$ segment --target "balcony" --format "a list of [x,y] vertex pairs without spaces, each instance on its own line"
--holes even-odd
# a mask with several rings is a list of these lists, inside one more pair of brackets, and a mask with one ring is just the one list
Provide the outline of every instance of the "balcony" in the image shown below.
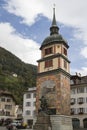
[[69,103],[72,105],[73,105],[76,103],[74,102]]
[[74,115],[76,113],[73,111],[71,111],[71,115]]
[[75,103],[75,99],[73,98],[71,98],[71,103],[69,104],[74,105]]
[[79,108],[78,110],[78,114],[84,114],[84,108]]
[[84,103],[84,99],[82,98],[78,98],[78,104],[83,104]]
[[83,104],[85,102],[81,101],[79,102],[77,103],[79,104]]
[[75,113],[75,108],[71,108],[71,115],[74,115]]
[[84,114],[83,110],[82,112],[78,112],[78,114]]

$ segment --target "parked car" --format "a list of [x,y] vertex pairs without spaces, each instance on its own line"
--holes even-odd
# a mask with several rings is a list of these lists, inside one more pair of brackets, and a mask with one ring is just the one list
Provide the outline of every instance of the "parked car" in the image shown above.
[[22,122],[21,124],[17,125],[17,129],[26,129],[27,128],[27,124]]
[[17,127],[20,126],[21,126],[21,122],[17,121],[18,120],[14,120],[5,127],[9,130],[17,130]]
[[13,130],[22,129],[26,129],[27,128],[27,124],[22,122],[23,121],[13,120],[14,121],[6,126],[7,130]]
[[12,124],[12,119],[8,118],[4,120],[4,126],[6,126],[10,124],[11,122]]
[[13,122],[9,124],[5,127],[9,130],[17,130],[17,125],[19,125],[15,122]]

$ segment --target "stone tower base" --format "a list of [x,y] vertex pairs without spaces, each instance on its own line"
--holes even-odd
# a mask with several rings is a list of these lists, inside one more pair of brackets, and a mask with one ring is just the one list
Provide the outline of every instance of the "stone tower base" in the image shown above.
[[50,117],[52,128],[52,130],[73,130],[72,125],[72,120],[70,116],[60,115],[51,115]]

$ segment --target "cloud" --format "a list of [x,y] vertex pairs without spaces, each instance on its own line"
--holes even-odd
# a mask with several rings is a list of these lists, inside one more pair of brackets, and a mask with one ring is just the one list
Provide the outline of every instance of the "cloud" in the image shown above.
[[3,34],[1,35],[0,36],[0,46],[4,47],[5,48],[14,54],[21,59],[23,59],[21,60],[27,62],[25,63],[37,64],[36,61],[37,60],[40,58],[39,44],[34,41],[33,40],[24,38],[24,37],[17,33],[15,29],[8,23],[0,23],[0,34]]
[[[22,23],[23,22],[27,24],[33,24],[35,21],[38,15],[38,14],[42,14],[50,19],[52,19],[52,11],[53,5],[55,2],[56,8],[56,15],[57,21],[59,21],[63,23],[68,25],[80,27],[81,29],[81,27],[85,27],[87,18],[86,12],[87,8],[86,9],[87,5],[87,1],[85,0],[84,1],[84,2],[81,0],[66,0],[66,3],[65,0],[54,0],[56,1],[48,0],[49,1],[45,0],[32,0],[31,2],[28,0],[25,1],[21,0],[9,0],[5,2],[7,2],[7,3],[4,7],[7,11],[23,18],[23,19]],[[78,4],[79,2],[79,6]]]
[[38,14],[42,12],[43,8],[41,2],[41,0],[37,0],[39,1],[35,0],[34,1],[32,0],[33,1],[26,0],[26,2],[22,0],[8,0],[6,5],[4,7],[7,11],[11,13],[17,15],[15,16],[19,16],[23,18],[22,19],[21,23],[26,23],[24,24],[30,25],[34,23],[36,21]]
[[21,0],[10,0],[6,1],[7,4],[3,7],[10,13],[12,13],[16,15],[16,16],[20,16],[22,19],[21,23],[28,24],[26,25],[31,25],[35,23],[38,19],[38,15],[41,14],[45,16],[50,19],[52,19],[52,10],[54,2],[56,6],[56,17],[57,21],[58,21],[68,26],[72,26],[72,27],[76,28],[75,35],[74,33],[75,38],[84,40],[83,41],[83,43],[87,45],[87,22],[86,24],[87,18],[87,0],[84,0],[84,2],[81,0],[66,0],[66,3],[65,0],[54,0],[56,1],[50,0],[32,0],[31,2],[28,0],[25,1]]
[[87,46],[81,49],[81,55],[83,55],[86,59],[87,57]]

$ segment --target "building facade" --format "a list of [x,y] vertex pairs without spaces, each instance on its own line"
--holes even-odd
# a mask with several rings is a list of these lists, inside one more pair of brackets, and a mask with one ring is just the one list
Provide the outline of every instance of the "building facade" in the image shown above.
[[36,100],[36,87],[32,87],[34,88],[29,88],[27,92],[24,93],[23,100],[23,117],[24,123],[27,123],[30,128],[32,128],[33,122],[34,116],[35,118],[36,110],[36,106],[35,108]]
[[80,74],[76,74],[76,75],[71,76],[71,111],[73,126],[75,128],[81,128],[79,127],[83,128],[87,128],[87,76],[83,76],[82,78]]
[[3,119],[11,118],[15,118],[15,113],[16,101],[13,95],[10,93],[6,91],[0,91],[0,119],[5,118]]

